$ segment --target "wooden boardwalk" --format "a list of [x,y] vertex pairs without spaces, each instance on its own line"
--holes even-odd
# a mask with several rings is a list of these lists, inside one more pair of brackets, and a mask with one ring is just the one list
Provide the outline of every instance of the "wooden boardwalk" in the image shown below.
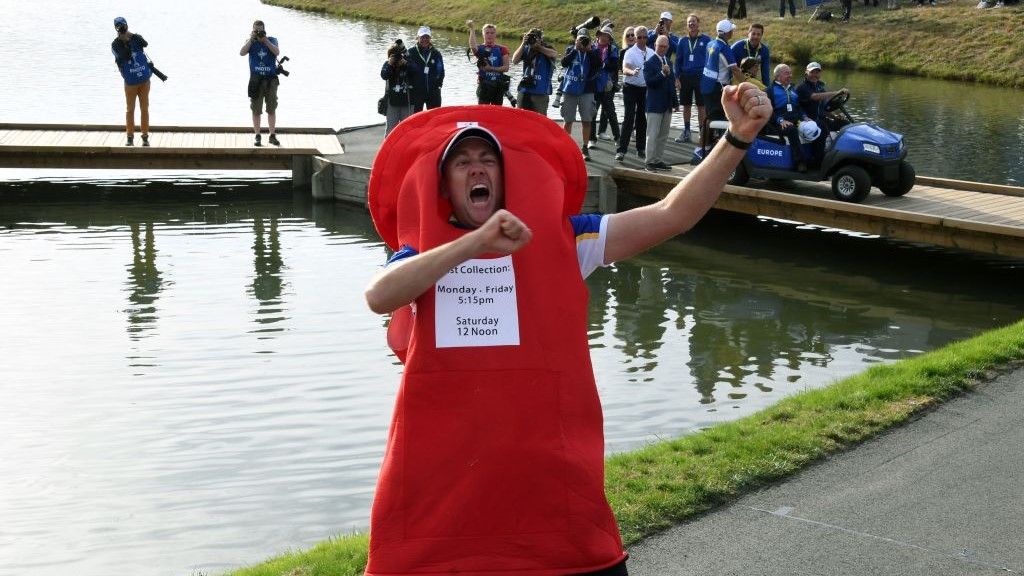
[[[763,188],[727,185],[715,208],[746,214],[776,218],[906,240],[1024,259],[1024,188],[920,177],[913,189],[904,197],[887,197],[874,188],[860,205],[833,199],[829,183],[785,182]],[[675,166],[671,173],[656,174],[621,168],[611,169],[611,175],[619,189],[641,196],[660,198],[688,171],[688,167]]]
[[282,146],[269,146],[264,128],[263,147],[254,147],[252,128],[242,127],[150,126],[150,147],[141,147],[141,133],[137,128],[134,147],[125,146],[125,127],[110,125],[36,124],[0,124],[0,168],[90,168],[193,169],[255,169],[260,170],[293,169],[295,158],[310,159],[314,156],[342,154],[344,150],[334,130],[327,128],[279,128],[275,130]]
[[[1024,188],[918,176],[916,185],[905,197],[889,198],[874,188],[864,203],[854,204],[834,200],[829,182],[782,182],[775,184],[752,180],[760,188],[727,186],[715,207],[722,210],[781,219],[905,240],[1024,259]],[[693,167],[680,163],[672,166],[672,171],[658,174],[643,171],[643,162],[630,153],[621,164],[613,159],[614,146],[603,140],[591,153],[592,161],[586,163],[591,180],[585,209],[611,212],[617,209],[617,195],[628,194],[650,198],[662,198]],[[333,178],[322,197],[365,205],[366,184],[369,170],[383,136],[383,126],[370,126],[346,131],[341,135],[347,153],[327,160],[334,163]],[[666,159],[683,163],[691,157],[694,145],[670,142],[666,142]],[[329,177],[328,169],[316,172]],[[578,127],[573,136],[579,138]],[[318,185],[314,180],[314,196]]]

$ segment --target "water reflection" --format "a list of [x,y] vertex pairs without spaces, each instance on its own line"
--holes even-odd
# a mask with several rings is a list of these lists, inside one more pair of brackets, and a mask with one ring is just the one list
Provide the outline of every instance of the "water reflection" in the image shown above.
[[275,327],[267,326],[287,319],[282,314],[284,310],[281,296],[284,283],[282,279],[283,262],[281,256],[280,236],[277,217],[271,215],[265,228],[264,218],[254,218],[253,223],[254,240],[253,245],[255,275],[248,291],[259,301],[260,306],[255,321],[262,326],[257,331],[261,334],[261,338],[269,338],[270,333],[283,331],[284,327]]
[[133,259],[129,269],[129,291],[128,300],[133,306],[128,309],[128,334],[131,339],[136,340],[144,336],[146,330],[152,328],[158,318],[156,311],[156,302],[163,285],[161,274],[156,265],[156,251],[153,222],[130,224]]

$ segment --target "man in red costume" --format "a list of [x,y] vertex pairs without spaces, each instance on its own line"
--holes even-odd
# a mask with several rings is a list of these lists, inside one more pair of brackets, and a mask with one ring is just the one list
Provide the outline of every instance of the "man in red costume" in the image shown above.
[[480,575],[503,576],[626,575],[626,556],[615,520],[604,496],[603,420],[589,356],[587,336],[587,293],[583,278],[596,267],[627,258],[691,228],[716,201],[728,177],[772,112],[771,100],[752,84],[724,88],[722,100],[731,127],[706,160],[657,203],[610,215],[577,215],[586,189],[586,169],[571,138],[549,119],[527,111],[485,106],[440,108],[416,115],[399,125],[383,144],[370,175],[369,204],[376,228],[396,254],[365,290],[372,311],[392,314],[388,342],[406,363],[372,511],[367,575]]

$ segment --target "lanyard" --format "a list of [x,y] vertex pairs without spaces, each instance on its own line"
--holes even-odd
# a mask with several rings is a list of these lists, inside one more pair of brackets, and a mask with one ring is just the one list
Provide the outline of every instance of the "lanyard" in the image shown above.
[[754,50],[754,52],[750,52],[750,45],[749,41],[747,42],[746,43],[746,50],[749,58],[750,57],[757,57],[759,52],[759,47]]
[[433,50],[428,48],[428,56],[425,61],[419,47],[416,47],[415,51],[416,53],[424,64],[425,67],[429,67],[433,57]]
[[694,38],[692,42],[687,37],[687,41],[689,45],[690,49],[689,51],[691,55],[694,54],[695,49],[699,41],[699,36],[695,38]]

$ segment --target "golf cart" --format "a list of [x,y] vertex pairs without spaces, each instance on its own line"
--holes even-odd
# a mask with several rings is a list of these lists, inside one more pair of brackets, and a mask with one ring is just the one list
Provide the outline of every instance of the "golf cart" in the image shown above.
[[[833,195],[841,201],[860,202],[867,197],[872,186],[879,188],[885,195],[895,197],[905,195],[915,184],[915,170],[905,159],[907,152],[903,136],[868,123],[854,123],[844,106],[849,97],[849,92],[841,92],[830,99],[825,106],[828,112],[840,111],[851,122],[832,137],[823,129],[817,137],[827,139],[820,165],[803,171],[798,171],[789,146],[781,136],[759,134],[729,180],[729,184],[744,185],[751,178],[819,181],[831,179]],[[803,143],[804,157],[810,157],[813,144]],[[813,131],[817,126],[809,126]]]

